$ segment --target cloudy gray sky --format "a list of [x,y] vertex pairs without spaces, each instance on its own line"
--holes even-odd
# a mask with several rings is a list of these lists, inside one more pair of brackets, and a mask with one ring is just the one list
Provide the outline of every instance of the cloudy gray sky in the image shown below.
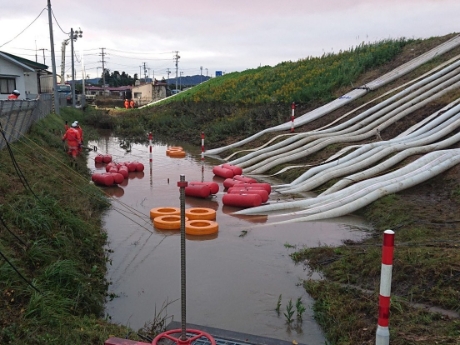
[[[79,55],[82,51],[86,73],[93,78],[102,72],[101,53],[104,47],[106,68],[130,74],[144,74],[143,65],[147,67],[149,77],[168,78],[167,69],[174,78],[176,71],[174,56],[177,50],[179,57],[178,70],[183,76],[200,74],[214,76],[215,71],[233,72],[266,65],[273,66],[281,62],[346,50],[363,42],[375,42],[383,39],[410,38],[425,38],[459,32],[460,0],[228,0],[180,0],[168,1],[146,0],[129,1],[123,0],[51,0],[57,69],[59,74],[61,59],[61,44],[67,37],[71,27],[83,29],[83,37],[75,42],[75,51]],[[0,16],[0,50],[34,60],[51,66],[51,56],[48,21],[47,4],[47,0],[23,0],[16,2],[3,0],[1,5]],[[70,73],[70,46],[66,52],[66,74]],[[77,75],[81,75],[81,65],[76,63]]]

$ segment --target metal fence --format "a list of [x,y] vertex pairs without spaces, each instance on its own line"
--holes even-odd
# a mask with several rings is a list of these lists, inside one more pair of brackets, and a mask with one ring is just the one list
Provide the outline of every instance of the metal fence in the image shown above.
[[4,134],[0,136],[0,149],[3,149],[6,145],[5,138],[10,143],[20,139],[29,129],[32,125],[34,123],[45,117],[52,112],[53,104],[52,94],[41,94],[39,98],[34,100],[8,100],[0,101],[0,124]]

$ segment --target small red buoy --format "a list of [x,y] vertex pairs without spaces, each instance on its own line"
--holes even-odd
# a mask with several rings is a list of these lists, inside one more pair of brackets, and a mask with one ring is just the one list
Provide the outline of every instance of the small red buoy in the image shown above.
[[269,195],[271,192],[271,185],[268,183],[250,183],[242,182],[238,184],[237,183],[237,187],[243,187],[251,189],[255,188],[255,187],[259,189],[265,189],[268,193]]
[[252,207],[260,206],[262,202],[261,196],[257,194],[225,194],[222,199],[223,204],[229,206],[233,206],[245,208]]
[[234,174],[233,170],[219,166],[215,166],[212,171],[213,171],[214,175],[219,176],[225,178],[231,178],[235,175]]
[[138,162],[133,162],[136,164],[136,168],[135,171],[140,172],[144,171],[144,165],[142,163]]
[[129,172],[133,172],[136,171],[136,163],[134,162],[128,162],[127,164],[128,170]]
[[129,175],[128,167],[124,166],[120,166],[119,170],[118,168],[118,173],[122,174],[125,179],[127,179]]
[[260,195],[262,203],[268,202],[267,201],[269,197],[268,192],[264,189],[253,189],[239,188],[237,186],[229,188],[228,193],[231,194],[256,194]]
[[103,162],[106,163],[110,163],[112,160],[112,156],[110,155],[103,155]]
[[230,163],[226,163],[222,164],[222,167],[230,169],[234,172],[234,175],[242,175],[243,173],[243,171],[241,167],[229,164]]
[[115,184],[119,184],[123,182],[124,181],[124,177],[121,173],[115,172],[114,173],[110,173],[113,177],[114,178],[114,182]]
[[219,190],[219,185],[215,182],[203,182],[193,181],[188,183],[189,186],[194,185],[206,185],[210,188],[211,194],[217,194]]
[[210,196],[211,192],[210,188],[206,185],[188,185],[185,189],[185,195],[188,196],[198,197],[202,198],[206,198]]
[[235,180],[232,178],[228,178],[223,181],[224,188],[229,188],[234,186],[238,184],[242,184],[246,182]]
[[249,183],[257,183],[258,181],[252,178],[240,175],[236,175],[232,177],[234,178],[232,179],[236,180]]
[[96,163],[103,163],[103,156],[100,154],[99,154],[94,158],[95,162]]

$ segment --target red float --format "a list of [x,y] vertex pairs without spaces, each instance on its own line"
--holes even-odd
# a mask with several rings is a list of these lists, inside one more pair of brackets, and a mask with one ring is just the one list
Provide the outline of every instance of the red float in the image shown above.
[[237,187],[252,188],[256,187],[260,189],[260,188],[265,189],[268,193],[269,195],[271,192],[271,185],[268,183],[250,183],[242,182],[237,184]]
[[224,188],[228,188],[226,189],[233,187],[233,186],[238,184],[242,184],[244,183],[243,181],[235,180],[232,178],[228,178],[223,181]]
[[112,156],[110,155],[103,155],[103,162],[106,163],[110,163],[112,160]]
[[215,166],[212,171],[213,171],[214,175],[219,176],[225,178],[231,178],[235,175],[234,174],[233,170],[219,166]]
[[185,195],[188,196],[198,197],[202,198],[206,198],[210,196],[211,192],[210,188],[206,185],[188,185],[185,189]]
[[129,162],[127,163],[126,163],[129,172],[133,172],[136,171],[136,163],[134,162]]
[[252,207],[260,206],[262,202],[261,196],[257,194],[225,194],[222,199],[223,204],[229,206],[233,206],[245,208]]
[[222,163],[222,167],[230,169],[234,172],[234,175],[242,175],[243,173],[243,172],[242,168],[234,165],[232,165],[228,163],[224,163],[223,165]]
[[116,172],[112,173],[113,172],[109,173],[113,176],[114,180],[114,181],[115,184],[119,184],[123,182],[124,180],[124,176],[120,173]]
[[188,183],[189,186],[194,185],[206,185],[210,188],[211,194],[217,194],[219,190],[219,185],[215,182],[203,182],[193,181]]
[[134,162],[136,165],[136,170],[134,171],[140,172],[144,171],[144,165],[142,163],[138,162]]
[[124,166],[120,166],[119,171],[118,169],[118,173],[122,174],[125,179],[127,179],[129,175],[128,167]]
[[232,179],[236,180],[249,183],[257,183],[258,181],[252,178],[240,175],[236,175],[232,177],[234,178]]
[[111,168],[116,167],[116,164],[113,162],[109,162],[105,167],[106,172],[109,172]]
[[239,189],[238,187],[233,187],[228,190],[229,195],[230,194],[256,194],[260,195],[262,203],[268,202],[267,201],[269,196],[267,191],[264,189],[247,189],[243,188]]
[[103,163],[103,156],[100,154],[99,154],[94,158],[95,162],[96,163]]

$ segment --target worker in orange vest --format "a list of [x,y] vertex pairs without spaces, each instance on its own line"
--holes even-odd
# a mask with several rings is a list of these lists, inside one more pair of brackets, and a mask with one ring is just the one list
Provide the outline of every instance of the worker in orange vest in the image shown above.
[[130,107],[133,108],[135,107],[135,102],[132,98],[130,102]]
[[80,134],[77,129],[77,125],[74,121],[71,126],[65,133],[62,138],[62,142],[67,140],[68,152],[68,154],[72,156],[75,159],[78,154],[79,151],[78,151],[81,147],[81,139]]
[[129,99],[125,99],[124,104],[125,108],[128,109],[130,105],[129,101],[127,100]]
[[7,99],[10,100],[17,100],[20,94],[21,93],[17,90],[14,90],[8,97]]

